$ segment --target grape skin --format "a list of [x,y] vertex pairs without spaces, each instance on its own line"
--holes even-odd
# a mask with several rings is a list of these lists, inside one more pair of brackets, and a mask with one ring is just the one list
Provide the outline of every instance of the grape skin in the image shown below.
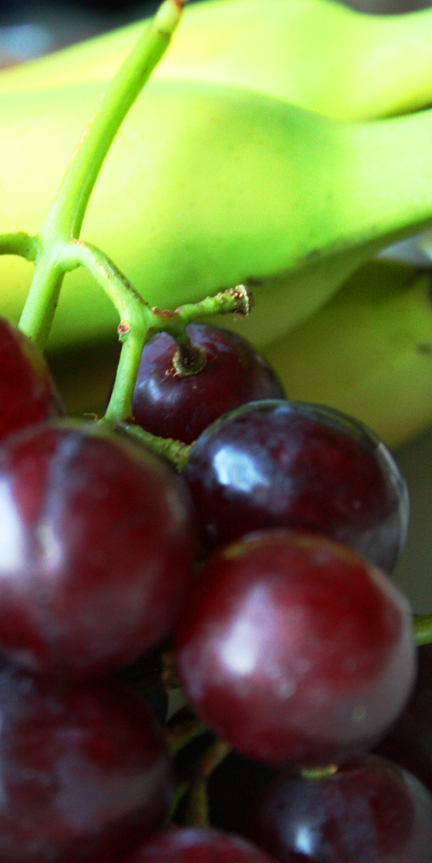
[[251,534],[214,555],[200,572],[200,582],[187,597],[176,635],[176,654],[180,676],[193,709],[220,736],[228,741],[243,755],[277,765],[317,765],[340,762],[363,752],[382,736],[404,708],[415,681],[416,653],[412,635],[411,607],[394,584],[367,561],[345,548],[318,537],[275,530]]
[[19,330],[4,318],[0,318],[0,367],[2,371],[0,382],[0,442],[10,434],[35,423],[64,414],[60,397],[46,363],[36,346]]
[[189,444],[208,426],[221,415],[244,403],[260,399],[285,398],[285,392],[274,371],[252,345],[236,333],[206,324],[191,324],[186,328],[193,346],[202,350],[206,361],[203,369],[195,374],[183,376],[177,372],[173,364],[173,358],[177,350],[177,344],[168,333],[159,333],[148,342],[143,351],[134,391],[132,410],[135,422],[153,434],[182,441]]
[[170,763],[162,738],[144,704],[113,680],[84,683],[47,680],[33,677],[4,665],[0,671],[0,861],[7,863],[117,863],[140,842],[150,839],[160,828],[171,800],[173,790]]
[[40,424],[10,438],[0,453],[0,649],[10,660],[34,672],[70,676],[86,676],[104,673],[130,663],[159,643],[170,630],[192,570],[196,542],[190,498],[181,478],[160,458],[86,424],[69,422]]
[[[233,835],[210,829],[190,828],[185,828],[180,830],[166,832],[147,845],[141,848],[129,859],[124,863],[273,863],[266,854],[243,839]],[[294,863],[297,858],[292,858]]]
[[[28,643],[23,645],[20,639],[19,645],[12,645],[12,651],[10,655],[19,662],[23,663],[34,670],[58,674],[66,672],[68,674],[76,675],[101,673],[112,667],[117,667],[125,662],[135,658],[139,654],[136,650],[131,653],[125,652],[120,655],[118,652],[113,662],[111,657],[107,661],[103,660],[102,664],[89,654],[88,647],[82,650],[82,631],[74,630],[74,621],[68,636],[69,643],[67,647],[65,656],[58,657],[58,644],[54,649],[51,643],[46,642],[41,650],[36,638],[29,638],[33,643],[28,648]],[[230,861],[241,863],[264,863],[268,859],[254,849],[250,849],[245,846],[243,848],[241,840],[233,837],[226,837],[213,831],[205,831],[202,841],[197,839],[198,846],[194,840],[194,849],[193,856],[190,856],[189,850],[184,845],[180,857],[178,856],[179,852],[179,846],[178,839],[173,839],[170,834],[164,834],[161,841],[156,840],[151,847],[154,845],[156,856],[146,856],[151,853],[146,845],[146,849],[141,849],[130,863],[146,863],[155,860],[171,860],[171,857],[166,856],[169,850],[173,850],[173,855],[172,860],[180,863],[192,863],[192,859],[196,863],[204,863],[219,860],[223,863]],[[376,555],[390,569],[391,569],[403,543],[404,531],[406,534],[407,512],[407,503],[406,492],[399,476],[395,470],[393,478],[394,480],[394,486],[401,494],[401,498],[404,502],[400,506],[399,511],[394,518],[393,531],[393,548],[389,547],[388,541],[387,546],[383,551],[383,535],[379,536],[378,543],[375,535],[371,541],[369,536],[366,540],[374,550],[378,549]],[[75,859],[81,861],[84,860],[89,863],[99,861],[99,850],[93,858],[93,850],[90,842],[87,849],[84,853],[84,857],[81,857],[81,851],[77,852],[79,856],[75,857],[75,850],[71,851],[72,856],[69,856],[69,851],[61,851],[61,863],[75,863]],[[119,852],[114,850],[114,844],[110,841],[104,845],[103,854],[104,863],[115,859],[116,863]],[[55,390],[53,389],[48,402],[47,413],[53,412],[53,414],[60,411],[59,404],[53,396]],[[293,851],[291,852],[285,852],[284,860],[288,863],[295,863],[295,861],[305,859],[302,854]],[[135,835],[132,829],[131,833],[130,826],[120,826],[119,831],[120,842],[123,843],[122,836],[131,838]],[[50,623],[51,629],[58,627],[64,626],[65,619],[57,618]],[[31,495],[28,491],[24,509],[28,508],[30,500],[30,510],[36,506],[35,501],[31,502]],[[349,748],[349,746],[344,749],[341,758],[346,758],[348,753],[357,752],[356,746]],[[157,433],[161,433],[167,436],[180,438],[182,436],[176,431],[172,434],[167,432],[153,429]],[[22,850],[16,859],[16,863],[27,863],[27,858],[22,857]],[[317,410],[328,414],[333,421],[333,412],[321,408]],[[386,458],[383,462],[393,470],[393,463]],[[73,639],[75,642],[75,655],[70,652]],[[320,749],[319,760],[325,755],[327,750]],[[25,495],[22,493],[17,496],[21,498],[20,505],[24,502]],[[270,395],[274,397],[283,395],[278,392],[271,392]],[[48,850],[46,860],[52,860],[51,851]],[[51,490],[48,486],[48,492],[45,492],[47,500],[51,494]],[[345,424],[348,427],[351,421],[347,418],[344,418]],[[192,557],[189,553],[188,561],[190,570]],[[28,596],[26,600],[29,606],[32,598]],[[96,694],[101,685],[96,682]],[[35,857],[34,863],[40,863],[39,857]],[[102,645],[102,649],[104,649],[104,639],[102,635],[101,641]],[[1,641],[1,614],[0,616],[0,643]],[[89,542],[88,549],[91,556],[92,551]],[[199,393],[201,402],[205,395]],[[155,642],[153,635],[153,641],[149,641],[151,647]],[[168,631],[165,623],[164,635]],[[315,757],[310,759],[310,763],[314,763]],[[29,863],[33,863],[33,858],[29,857]],[[405,857],[401,858],[401,863],[405,863]],[[53,691],[59,685],[55,682]],[[13,624],[17,623],[18,618],[16,616]],[[189,540],[193,532],[189,530]],[[384,536],[384,544],[389,538]],[[193,548],[193,540],[188,544]],[[9,863],[9,859],[6,856],[5,863]],[[78,653],[81,653],[81,657],[77,660]],[[207,414],[205,424],[209,422]],[[197,431],[190,439],[191,441],[196,435]],[[423,858],[419,859],[419,863],[423,863]],[[36,685],[44,686],[46,684],[41,683]],[[0,840],[1,838],[1,822],[0,824]],[[11,863],[15,863],[15,859],[11,859]],[[51,656],[48,655],[49,651],[53,652]],[[192,834],[193,830],[185,831]],[[232,380],[230,380],[230,386],[232,389]],[[360,749],[364,748],[365,744],[364,742]],[[150,832],[154,831],[155,827],[152,827]],[[124,850],[126,846],[122,844],[122,849]],[[121,856],[121,860],[123,860],[123,850]],[[57,575],[60,581],[62,576]],[[184,409],[187,403],[188,402],[184,402]],[[361,863],[366,863],[362,858]],[[210,386],[208,380],[206,386]],[[41,414],[41,420],[45,416]],[[53,655],[55,652],[55,657],[53,662]],[[395,863],[399,863],[398,857]],[[26,622],[24,628],[28,627]],[[162,852],[162,857],[158,856]],[[410,859],[410,863],[415,862]],[[48,653],[47,652],[47,643],[48,643]],[[83,788],[83,797],[85,796]],[[358,429],[354,430],[358,433]],[[69,619],[67,624],[69,627]],[[85,654],[87,648],[87,656]],[[303,755],[301,759],[303,762]],[[268,756],[264,759],[267,760]],[[18,486],[18,480],[16,484]],[[182,552],[180,554],[182,558]]]
[[272,400],[248,404],[224,416],[203,432],[193,445],[184,473],[194,499],[203,544],[210,550],[221,546],[246,533],[269,527],[286,527],[322,535],[350,546],[371,559],[387,572],[391,572],[405,543],[409,517],[409,501],[405,482],[392,456],[383,443],[364,425],[330,408],[293,402]]
[[279,862],[289,861],[293,852],[304,854],[304,860],[319,863],[430,863],[432,846],[432,796],[416,778],[395,764],[375,756],[369,756],[362,761],[342,767],[332,776],[311,781],[289,775],[277,777],[263,792],[250,813],[248,835]]
[[378,753],[392,759],[419,778],[432,793],[432,644],[420,646],[418,653],[419,659],[417,680],[413,695],[403,713],[379,746]]

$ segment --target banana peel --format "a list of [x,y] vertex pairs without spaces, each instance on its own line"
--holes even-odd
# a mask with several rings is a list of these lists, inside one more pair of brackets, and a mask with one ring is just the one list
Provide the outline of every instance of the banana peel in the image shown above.
[[[260,345],[273,341],[314,312],[356,269],[388,243],[432,225],[432,111],[359,124],[325,118],[277,99],[244,89],[199,82],[152,80],[125,120],[102,169],[84,221],[83,238],[105,250],[150,304],[169,309],[242,282],[253,288],[258,311],[243,322],[244,333]],[[0,98],[0,124],[9,131],[0,141],[0,232],[19,230],[36,234],[60,183],[73,143],[99,100],[101,85],[85,85]],[[52,345],[69,345],[102,337],[118,323],[107,299],[82,267],[66,277],[52,333]],[[0,258],[0,313],[17,321],[32,276],[32,266],[9,255]]]
[[395,447],[429,426],[432,420],[432,272],[426,269],[375,259],[360,268],[328,303],[299,327],[266,347],[266,356],[276,369],[291,398],[329,405],[361,420],[376,431],[390,446]]
[[[310,110],[341,119],[369,119],[399,114],[429,106],[432,101],[432,64],[430,47],[432,39],[432,10],[423,10],[401,15],[383,16],[360,13],[332,0],[206,0],[186,8],[181,27],[167,53],[154,73],[155,77],[202,81],[244,87],[292,102]],[[82,83],[107,82],[136,42],[143,25],[139,22],[15,68],[4,70],[0,75],[0,92],[15,94]]]

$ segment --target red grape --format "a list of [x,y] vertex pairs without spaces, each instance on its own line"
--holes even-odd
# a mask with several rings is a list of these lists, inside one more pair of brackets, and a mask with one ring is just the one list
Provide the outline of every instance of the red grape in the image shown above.
[[414,692],[405,710],[393,728],[380,745],[378,752],[383,755],[393,759],[419,778],[432,793],[432,644],[420,646],[418,675]]
[[7,320],[0,318],[0,366],[1,370],[0,389],[0,441],[10,433],[48,418],[58,416],[63,413],[60,398],[45,361],[34,344],[22,333]]
[[242,404],[259,399],[284,398],[285,393],[273,370],[255,348],[239,335],[219,327],[202,324],[191,324],[186,328],[193,345],[202,350],[206,360],[204,368],[196,374],[183,376],[178,373],[172,361],[177,350],[177,343],[166,333],[159,333],[144,347],[133,398],[133,414],[135,421],[145,429],[157,435],[190,443],[220,415]]
[[192,447],[184,475],[194,498],[204,544],[211,548],[217,547],[245,533],[269,527],[288,527],[325,536],[348,545],[370,558],[383,569],[391,571],[405,543],[409,514],[408,493],[402,475],[385,445],[362,424],[330,408],[286,401],[268,401],[246,405],[221,418],[200,435]]
[[350,550],[321,538],[275,530],[249,535],[210,558],[200,574],[200,583],[188,597],[177,630],[177,658],[179,671],[193,709],[217,733],[243,755],[278,765],[316,765],[342,761],[362,753],[383,735],[403,709],[413,686],[416,659],[410,607],[395,585],[373,565]]
[[280,776],[267,787],[251,811],[248,835],[279,862],[290,861],[292,852],[302,853],[305,861],[318,861],[322,863],[430,863],[432,848],[432,796],[416,778],[396,765],[377,757],[370,756],[360,762],[340,768],[333,776],[312,781],[290,776]]
[[[185,828],[167,832],[154,839],[151,843],[140,848],[126,863],[272,863],[265,853],[239,837],[214,830],[195,828]],[[294,863],[298,858],[292,858]]]
[[189,496],[181,478],[161,458],[86,424],[69,422],[41,424],[12,437],[0,454],[0,649],[15,662],[34,672],[85,675],[99,673],[129,663],[167,636],[191,572],[194,549],[194,533]]
[[0,860],[5,863],[119,863],[127,852],[156,833],[166,815],[172,794],[171,770],[164,744],[145,705],[115,682],[63,683],[37,679],[4,667],[0,672],[0,789]]

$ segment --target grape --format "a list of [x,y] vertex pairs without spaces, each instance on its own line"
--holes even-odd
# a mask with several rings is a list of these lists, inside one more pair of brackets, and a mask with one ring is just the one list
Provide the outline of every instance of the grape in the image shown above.
[[190,443],[220,415],[244,403],[260,399],[285,397],[284,391],[274,372],[262,356],[247,341],[237,334],[218,327],[201,324],[192,324],[187,327],[187,332],[194,346],[202,350],[206,360],[204,368],[196,374],[181,376],[173,364],[173,358],[177,350],[177,343],[166,333],[159,333],[144,347],[133,397],[133,414],[135,421],[145,429],[157,435]]
[[81,675],[100,673],[130,663],[163,639],[168,633],[191,572],[195,543],[189,496],[181,478],[160,458],[84,423],[43,423],[10,438],[0,455],[0,648],[10,660],[34,672]]
[[415,649],[413,641],[411,612],[407,602],[392,582],[369,562],[353,552],[320,537],[292,534],[283,530],[271,530],[247,536],[214,555],[201,570],[199,585],[188,595],[177,631],[177,659],[179,672],[192,707],[216,734],[229,741],[240,754],[275,765],[317,765],[346,760],[370,748],[401,712],[411,692],[415,674]]
[[34,678],[4,665],[0,672],[0,788],[0,860],[6,863],[116,863],[141,842],[148,840],[160,828],[172,796],[171,769],[162,739],[145,705],[113,681],[84,683],[63,683]]
[[210,550],[246,533],[268,527],[288,527],[324,535],[354,548],[388,571],[392,570],[406,539],[409,512],[408,495],[404,480],[390,453],[381,441],[363,425],[332,409],[299,403],[279,401],[269,401],[246,405],[221,418],[200,435],[192,447],[184,475],[194,498],[203,542]]
[[46,419],[61,415],[63,411],[59,396],[45,361],[34,344],[6,319],[0,317],[0,366],[2,371],[0,386],[0,441],[12,432]]
[[358,763],[339,768],[332,776],[311,781],[291,776],[280,776],[267,787],[251,811],[248,835],[278,861],[291,861],[292,852],[304,853],[304,860],[320,863],[430,863],[432,847],[432,796],[416,778],[395,764],[373,756],[369,756]]
[[432,793],[432,645],[424,645],[419,650],[419,663],[418,676],[414,693],[406,709],[390,732],[380,744],[379,753],[396,761],[419,778]]
[[[164,833],[147,845],[140,848],[126,863],[272,863],[266,854],[239,837],[214,830],[198,828],[185,828],[175,831],[171,831]],[[291,863],[296,863],[296,856]]]

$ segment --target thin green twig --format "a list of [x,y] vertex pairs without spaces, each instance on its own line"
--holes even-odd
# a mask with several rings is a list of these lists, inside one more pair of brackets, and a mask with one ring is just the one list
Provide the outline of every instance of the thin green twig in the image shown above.
[[[89,199],[107,153],[122,122],[154,68],[163,55],[180,19],[184,3],[180,0],[165,0],[139,40],[135,48],[122,65],[110,83],[93,116],[86,128],[67,170],[56,199],[51,207],[39,233],[33,242],[37,245],[37,254],[35,272],[19,324],[22,331],[44,349],[51,327],[65,273],[77,265],[77,257],[74,253],[73,242],[78,240]],[[12,248],[17,249],[17,240],[11,239]]]

